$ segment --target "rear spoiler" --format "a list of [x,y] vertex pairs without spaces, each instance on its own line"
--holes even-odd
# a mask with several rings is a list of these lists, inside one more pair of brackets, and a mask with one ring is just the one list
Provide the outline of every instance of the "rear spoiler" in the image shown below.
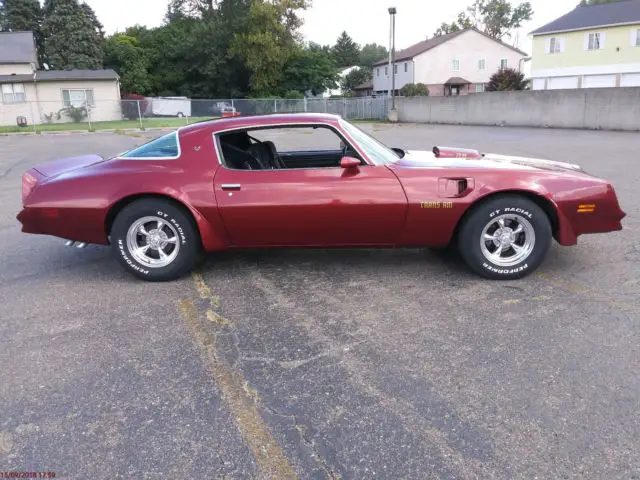
[[438,158],[482,158],[484,155],[477,150],[452,147],[444,147],[434,146],[432,150],[437,159]]

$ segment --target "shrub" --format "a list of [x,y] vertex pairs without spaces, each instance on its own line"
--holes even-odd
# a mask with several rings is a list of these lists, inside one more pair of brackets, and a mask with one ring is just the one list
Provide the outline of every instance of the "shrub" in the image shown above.
[[425,96],[429,96],[430,93],[428,88],[425,84],[421,83],[414,84],[410,83],[405,85],[400,89],[399,94],[406,97]]
[[83,107],[76,107],[70,106],[60,111],[72,119],[74,123],[80,123],[88,116],[88,112],[86,107],[82,106]]
[[525,80],[524,73],[523,73],[511,68],[504,69],[501,69],[492,75],[488,84],[487,83],[486,91],[509,91],[524,90],[528,88],[528,80]]

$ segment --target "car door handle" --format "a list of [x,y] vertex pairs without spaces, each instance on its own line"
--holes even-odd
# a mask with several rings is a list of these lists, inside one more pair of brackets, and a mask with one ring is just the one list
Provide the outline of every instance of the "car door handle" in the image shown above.
[[241,184],[222,184],[221,188],[224,190],[240,190],[241,188]]

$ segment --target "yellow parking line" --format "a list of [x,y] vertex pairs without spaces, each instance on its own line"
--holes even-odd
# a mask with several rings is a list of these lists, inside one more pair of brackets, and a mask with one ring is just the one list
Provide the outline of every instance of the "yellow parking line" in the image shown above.
[[[295,471],[282,448],[272,434],[259,413],[256,405],[260,400],[258,393],[251,388],[241,372],[228,366],[219,359],[217,351],[215,334],[199,314],[193,302],[187,299],[181,299],[178,303],[178,309],[185,323],[191,332],[194,342],[211,371],[214,379],[232,413],[239,431],[251,450],[262,478],[283,479],[297,479]],[[209,290],[201,276],[202,284],[198,285],[198,280],[196,277],[196,286],[201,293]]]

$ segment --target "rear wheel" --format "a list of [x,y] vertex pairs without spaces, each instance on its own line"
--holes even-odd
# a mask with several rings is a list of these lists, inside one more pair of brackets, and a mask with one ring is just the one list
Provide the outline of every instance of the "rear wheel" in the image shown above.
[[526,198],[514,195],[504,195],[489,200],[476,207],[464,221],[459,231],[458,244],[460,254],[471,269],[485,278],[510,280],[524,277],[535,271],[544,259],[551,245],[552,235],[551,223],[545,212],[534,202]]
[[193,269],[198,259],[199,249],[198,232],[191,217],[180,208],[168,201],[157,199],[143,199],[129,204],[116,216],[111,232],[111,242],[118,258],[127,271],[139,278],[149,281],[167,281],[176,279]]

